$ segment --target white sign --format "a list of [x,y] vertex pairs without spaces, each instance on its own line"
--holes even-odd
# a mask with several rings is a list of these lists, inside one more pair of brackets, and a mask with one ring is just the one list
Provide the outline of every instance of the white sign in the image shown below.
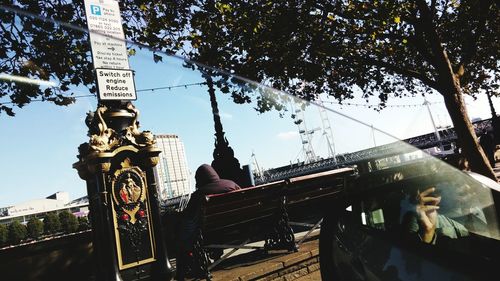
[[97,77],[97,83],[99,91],[99,100],[137,100],[135,89],[133,74],[132,70],[105,69],[96,69]]
[[129,69],[128,59],[125,39],[121,23],[121,17],[118,2],[113,0],[85,0],[85,8],[88,28],[90,32],[90,39],[94,68],[123,69]]

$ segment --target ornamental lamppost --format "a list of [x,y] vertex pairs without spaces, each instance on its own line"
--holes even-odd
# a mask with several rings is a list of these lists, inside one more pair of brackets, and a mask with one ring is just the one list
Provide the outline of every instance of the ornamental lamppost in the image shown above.
[[86,120],[89,130],[89,141],[80,145],[78,159],[74,166],[80,177],[86,181],[93,235],[93,245],[99,269],[98,280],[171,280],[172,274],[163,239],[161,225],[159,199],[153,169],[159,160],[158,156],[160,152],[154,145],[155,141],[152,132],[138,130],[138,121],[139,111],[129,102],[101,102],[94,113],[89,113]]
[[207,83],[211,104],[214,122],[215,134],[215,139],[213,155],[213,160],[211,165],[217,172],[221,178],[233,180],[242,187],[248,186],[250,181],[244,171],[240,166],[239,160],[235,158],[233,149],[231,148],[223,130],[215,94],[214,84],[212,79],[209,75],[205,75]]
[[136,99],[133,71],[129,69],[128,59],[118,2],[113,0],[84,0],[94,67],[96,76],[99,101],[95,112],[89,112],[86,119],[89,141],[79,145],[78,161],[73,165],[82,179],[86,181],[89,201],[90,219],[92,225],[93,247],[98,267],[97,280],[116,281],[141,280],[171,280],[173,274],[168,259],[161,226],[160,207],[153,167],[158,163],[160,150],[155,147],[155,140],[152,132],[139,130],[139,112],[131,102]]

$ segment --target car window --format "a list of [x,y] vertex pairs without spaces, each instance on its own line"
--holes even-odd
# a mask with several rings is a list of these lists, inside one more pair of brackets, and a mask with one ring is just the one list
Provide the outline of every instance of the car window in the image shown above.
[[[417,241],[422,244],[437,245],[444,247],[452,247],[454,251],[469,252],[480,248],[484,250],[484,254],[488,255],[485,245],[499,239],[498,219],[491,191],[488,187],[472,179],[468,174],[455,170],[447,172],[437,172],[431,176],[427,175],[426,179],[408,178],[375,189],[359,200],[357,209],[359,213],[353,215],[358,217],[359,223],[367,229],[403,239],[400,241]],[[433,229],[430,236],[426,240],[427,228]],[[420,201],[425,201],[426,205]]]

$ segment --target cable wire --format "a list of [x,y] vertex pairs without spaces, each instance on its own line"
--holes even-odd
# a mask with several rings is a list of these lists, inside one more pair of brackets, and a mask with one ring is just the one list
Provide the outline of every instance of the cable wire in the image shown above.
[[[171,90],[175,88],[183,88],[181,87],[187,88],[187,87],[204,85],[207,83],[205,82],[199,82],[197,83],[192,83],[180,85],[167,86],[151,88],[143,89],[136,90],[136,92],[146,92],[150,91],[153,92],[157,90]],[[76,99],[90,97],[96,97],[96,95],[94,94],[88,94],[90,95],[69,96],[65,96],[63,97],[70,98],[74,98]],[[37,102],[48,101],[46,98],[44,99],[35,99],[29,101],[31,102]],[[0,102],[0,106],[1,105],[15,104],[15,102]]]
[[182,87],[186,88],[192,86],[206,85],[206,82],[199,82],[197,83],[193,83],[180,85],[168,86],[152,88],[136,90],[136,92],[140,92],[153,91],[166,89],[169,90],[176,88],[182,88]]
[[[355,103],[351,103],[349,102],[343,103],[331,101],[324,101],[322,102],[327,103],[334,104],[344,106],[359,106],[366,107],[370,108],[380,106],[378,105],[371,104],[365,103],[367,104]],[[422,104],[404,104],[400,105],[385,105],[385,107],[421,107],[424,105]],[[429,102],[429,104],[441,104],[444,102]]]

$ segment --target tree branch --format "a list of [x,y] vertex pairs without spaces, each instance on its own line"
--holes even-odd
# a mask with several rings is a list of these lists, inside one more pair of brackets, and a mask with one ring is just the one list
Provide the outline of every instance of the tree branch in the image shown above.
[[378,60],[374,59],[375,58],[365,57],[367,58],[362,58],[363,62],[367,63],[371,65],[379,67],[384,68],[394,73],[402,75],[408,77],[420,80],[421,82],[430,87],[436,89],[438,89],[438,85],[435,81],[428,77],[424,74],[415,70],[411,70],[403,69],[394,65],[393,64]]
[[483,10],[486,4],[482,1],[480,1],[478,14],[480,18],[480,22],[478,23],[476,32],[473,34],[472,30],[468,33],[469,39],[465,41],[465,45],[463,51],[462,60],[458,64],[457,68],[454,71],[459,78],[463,76],[464,72],[464,68],[471,62],[477,51],[477,43],[485,30],[486,20],[487,11]]
[[423,35],[423,32],[418,22],[415,22],[414,26],[415,30],[415,35],[412,41],[413,41],[414,45],[419,53],[433,66],[437,68],[435,56],[428,50],[425,44],[425,39]]
[[431,12],[434,16],[436,13],[436,0],[432,0],[431,5]]
[[422,26],[422,33],[427,35],[429,44],[433,54],[436,60],[435,61],[436,70],[438,71],[439,75],[447,81],[454,81],[455,78],[453,69],[452,64],[449,58],[445,49],[442,44],[442,41],[438,34],[435,26],[433,22],[433,18],[425,0],[417,0],[417,6],[420,12],[420,20],[419,22]]

